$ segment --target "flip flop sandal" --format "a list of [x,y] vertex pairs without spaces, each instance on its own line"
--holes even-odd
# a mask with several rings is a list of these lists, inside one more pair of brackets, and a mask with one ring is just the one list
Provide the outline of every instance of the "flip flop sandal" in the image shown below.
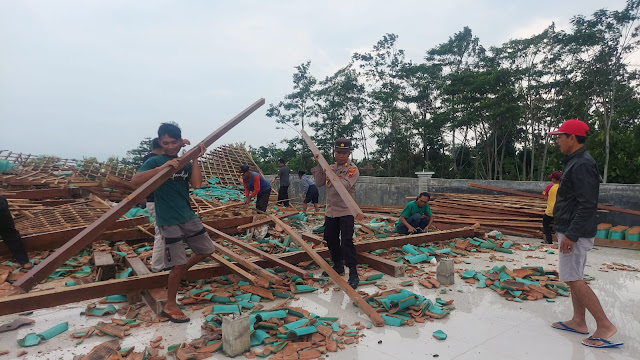
[[588,340],[591,340],[600,341],[604,343],[600,345],[594,345],[586,343],[583,339],[582,344],[589,347],[598,348],[613,348],[622,346],[624,344],[623,342],[615,343],[612,342],[608,340],[601,338],[597,338],[589,335]]
[[590,333],[586,332],[581,332],[574,329],[562,322],[557,322],[558,325],[560,325],[560,327],[557,327],[552,325],[551,327],[555,329],[571,332],[580,334],[587,335]]
[[179,315],[185,315],[183,312],[179,311],[170,312],[168,313],[163,310],[162,312],[161,310],[160,316],[163,317],[168,318],[171,322],[176,323],[185,323],[190,321],[190,318],[182,319],[175,318],[172,316]]

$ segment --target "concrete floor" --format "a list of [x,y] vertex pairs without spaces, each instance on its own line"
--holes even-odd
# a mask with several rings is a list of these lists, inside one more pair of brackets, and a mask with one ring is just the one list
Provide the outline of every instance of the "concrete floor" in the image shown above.
[[[596,279],[590,283],[611,320],[619,329],[613,340],[625,342],[623,347],[616,349],[594,349],[583,346],[580,342],[586,336],[552,329],[549,324],[556,321],[568,320],[571,316],[571,298],[557,297],[555,304],[544,301],[509,302],[488,288],[479,289],[462,281],[456,275],[456,281],[447,294],[441,294],[439,289],[427,289],[416,283],[410,290],[433,300],[437,297],[454,300],[455,310],[444,319],[414,326],[373,328],[360,331],[363,336],[358,345],[349,345],[345,350],[329,354],[329,359],[374,359],[378,360],[407,359],[512,359],[640,359],[640,272],[618,271],[601,272],[602,263],[614,261],[640,268],[640,251],[596,247],[589,254],[586,273]],[[96,345],[109,339],[94,336],[78,346],[68,333],[79,331],[97,323],[101,319],[79,316],[90,301],[36,311],[28,317],[36,321],[34,325],[0,335],[0,350],[10,350],[0,359],[13,359],[21,349],[15,341],[32,332],[40,332],[64,321],[69,321],[69,331],[45,343],[26,349],[29,353],[20,359],[72,359],[74,355],[85,354]],[[200,311],[187,312],[193,320],[188,324],[163,324],[136,328],[122,342],[122,346],[135,346],[139,352],[155,337],[162,336],[165,349],[172,344],[192,340],[200,336],[203,316]],[[329,291],[302,295],[290,304],[304,308],[319,315],[338,316],[343,324],[352,325],[356,320],[368,325],[368,318],[356,309],[344,292]],[[532,265],[556,268],[558,257],[544,252],[516,251],[514,254],[500,254],[513,261],[489,261],[489,254],[480,254],[470,257],[471,264],[457,264],[455,268],[482,270],[498,265],[506,265],[510,268]],[[436,330],[442,330],[449,335],[445,341],[434,340],[432,333]],[[385,276],[380,282],[395,287],[402,280]],[[12,321],[17,315],[0,317],[0,325]],[[588,314],[588,324],[591,331],[595,331],[595,320]],[[378,289],[370,285],[358,288],[371,293]],[[213,358],[226,358],[219,352]],[[525,258],[528,254],[542,258]],[[528,240],[538,246],[538,240]]]

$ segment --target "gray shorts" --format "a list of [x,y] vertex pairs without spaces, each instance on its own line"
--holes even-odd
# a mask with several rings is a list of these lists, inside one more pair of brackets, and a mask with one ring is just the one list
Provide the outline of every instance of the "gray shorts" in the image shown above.
[[165,240],[164,257],[164,267],[170,267],[186,264],[187,259],[183,241],[185,241],[191,250],[196,254],[208,255],[214,251],[214,247],[213,243],[201,222],[200,218],[197,217],[184,223],[168,226],[159,226],[161,233]]
[[[594,238],[579,238],[577,242],[572,247],[572,251],[567,254],[559,253],[559,280],[565,282],[583,280],[584,276],[584,269],[586,264],[587,252],[593,248],[594,242]],[[562,233],[557,233],[558,248],[564,236]]]

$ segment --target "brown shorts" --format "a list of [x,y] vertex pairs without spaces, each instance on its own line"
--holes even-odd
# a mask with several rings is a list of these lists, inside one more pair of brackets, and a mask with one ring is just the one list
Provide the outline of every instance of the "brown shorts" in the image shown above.
[[164,266],[169,267],[186,264],[187,257],[183,242],[184,241],[195,254],[201,254],[206,255],[211,254],[214,250],[214,246],[212,241],[203,226],[200,218],[197,217],[184,223],[168,226],[160,226],[160,231],[165,240],[164,257]]

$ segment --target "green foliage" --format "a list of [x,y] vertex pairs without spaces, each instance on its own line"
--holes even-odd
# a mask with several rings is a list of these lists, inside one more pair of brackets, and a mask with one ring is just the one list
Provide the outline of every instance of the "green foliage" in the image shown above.
[[[362,174],[382,176],[413,176],[413,172],[425,169],[435,171],[437,177],[519,180],[544,180],[551,171],[561,169],[563,156],[548,133],[569,118],[583,119],[590,127],[587,148],[597,161],[604,181],[631,183],[640,181],[640,98],[638,90],[639,73],[627,63],[628,57],[640,47],[640,0],[629,0],[624,9],[618,11],[598,10],[591,16],[574,16],[571,31],[558,31],[553,23],[540,33],[524,39],[513,39],[499,46],[486,49],[468,26],[426,52],[423,62],[414,63],[405,59],[404,50],[398,48],[399,36],[387,33],[368,51],[354,53],[349,64],[319,82],[311,73],[309,61],[296,67],[293,77],[293,91],[277,104],[269,107],[267,115],[291,127],[311,127],[316,145],[329,156],[334,139],[342,136],[354,139],[355,154]],[[251,150],[257,162],[268,174],[276,171],[275,162],[280,156],[289,159],[291,169],[308,171],[313,164],[311,154],[298,136],[284,141],[285,149],[272,145]]]
[[142,161],[143,157],[152,151],[152,144],[153,138],[147,137],[142,140],[137,148],[127,151],[127,157],[120,160],[120,162],[124,164],[134,168],[138,168],[142,165]]

